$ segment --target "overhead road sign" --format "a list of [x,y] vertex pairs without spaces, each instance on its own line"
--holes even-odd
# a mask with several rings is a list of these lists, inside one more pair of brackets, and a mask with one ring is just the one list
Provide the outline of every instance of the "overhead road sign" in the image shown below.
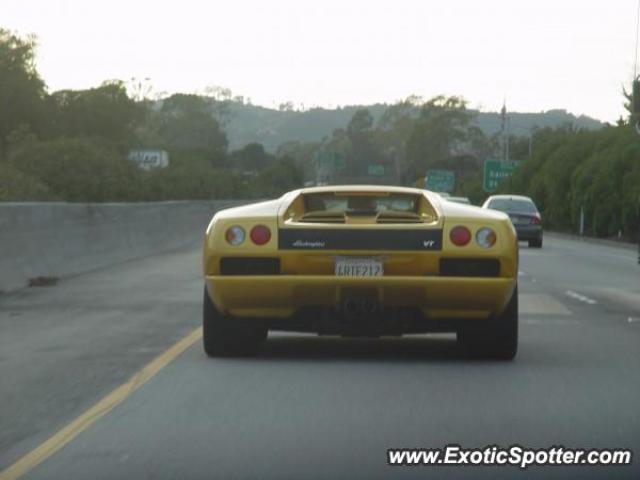
[[445,192],[452,193],[455,187],[455,175],[454,171],[448,170],[440,170],[435,169],[431,170],[428,170],[425,179],[425,189],[437,192]]
[[510,177],[517,166],[518,162],[514,161],[486,160],[484,164],[483,187],[486,192],[495,192],[499,184],[505,179]]

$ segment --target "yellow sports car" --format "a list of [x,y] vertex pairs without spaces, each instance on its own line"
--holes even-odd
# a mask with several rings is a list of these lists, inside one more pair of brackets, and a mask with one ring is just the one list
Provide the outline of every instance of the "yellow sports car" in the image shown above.
[[256,351],[270,329],[347,336],[374,336],[432,332],[456,332],[458,341],[476,355],[510,360],[516,355],[518,336],[518,297],[517,293],[518,247],[515,229],[505,213],[450,202],[433,192],[413,188],[359,185],[304,188],[286,193],[279,199],[218,211],[206,229],[203,264],[205,279],[203,318],[204,349],[209,356],[247,355]]

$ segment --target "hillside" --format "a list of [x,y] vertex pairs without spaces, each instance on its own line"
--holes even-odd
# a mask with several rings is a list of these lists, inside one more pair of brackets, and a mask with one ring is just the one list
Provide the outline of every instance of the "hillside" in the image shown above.
[[[317,141],[330,134],[335,128],[345,128],[356,110],[366,107],[377,121],[389,105],[379,104],[364,106],[350,106],[334,109],[317,108],[304,111],[281,111],[247,104],[233,103],[229,109],[229,114],[225,127],[231,149],[239,148],[248,143],[255,142],[263,144],[267,151],[273,152],[283,143],[290,141]],[[553,128],[572,123],[576,128],[592,130],[600,128],[605,125],[598,120],[585,116],[577,117],[563,110],[552,110],[538,113],[527,113],[509,112],[512,135],[526,136],[532,128]],[[476,121],[480,129],[488,136],[500,131],[500,114],[496,112],[478,112]]]

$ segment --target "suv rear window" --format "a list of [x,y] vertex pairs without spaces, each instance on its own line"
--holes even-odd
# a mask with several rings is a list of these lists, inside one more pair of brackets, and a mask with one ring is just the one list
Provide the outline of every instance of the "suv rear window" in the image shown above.
[[489,202],[488,208],[497,210],[505,212],[516,212],[533,213],[537,213],[537,210],[533,202],[529,200],[517,199],[500,198],[498,199],[494,199]]

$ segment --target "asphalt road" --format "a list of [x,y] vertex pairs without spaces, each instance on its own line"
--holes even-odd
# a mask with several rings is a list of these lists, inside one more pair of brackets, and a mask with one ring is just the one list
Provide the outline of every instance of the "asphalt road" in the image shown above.
[[[520,294],[521,350],[513,363],[467,360],[450,336],[422,336],[376,340],[323,338],[301,335],[271,335],[258,358],[213,360],[206,358],[198,341],[58,451],[23,475],[28,479],[99,479],[368,478],[640,478],[640,271],[635,251],[548,237],[542,250],[521,248]],[[199,249],[144,259],[69,279],[51,287],[32,288],[0,298],[0,471],[7,468],[68,424],[199,325],[202,286],[199,267]],[[469,447],[519,444],[527,447],[630,448],[637,454],[631,467],[534,467],[522,472],[513,467],[389,467],[386,455],[388,447],[437,448],[453,443]]]

